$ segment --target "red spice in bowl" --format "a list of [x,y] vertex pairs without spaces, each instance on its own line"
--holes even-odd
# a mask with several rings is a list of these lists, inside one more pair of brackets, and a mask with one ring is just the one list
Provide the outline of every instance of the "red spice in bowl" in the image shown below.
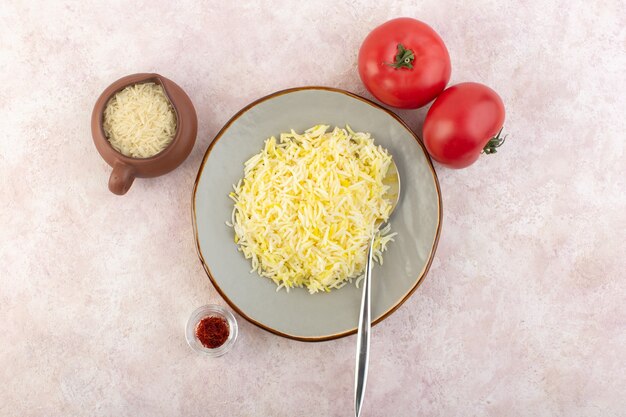
[[227,309],[218,305],[206,305],[196,309],[191,315],[187,323],[185,331],[185,337],[190,347],[197,352],[212,357],[219,357],[231,350],[237,338],[238,332],[237,322],[235,316]]
[[214,349],[223,345],[226,341],[230,333],[230,329],[226,320],[220,317],[214,316],[209,316],[202,319],[197,325],[195,331],[196,336],[203,346],[210,349]]

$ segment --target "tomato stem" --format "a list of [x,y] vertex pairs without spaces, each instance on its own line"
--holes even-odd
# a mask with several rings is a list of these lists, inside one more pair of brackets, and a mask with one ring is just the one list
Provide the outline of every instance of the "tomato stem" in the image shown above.
[[489,140],[483,149],[482,153],[489,154],[497,153],[497,148],[499,148],[505,142],[507,135],[500,137],[501,133],[502,133],[503,127],[502,127],[496,136],[495,136]]
[[404,68],[413,69],[413,62],[415,58],[413,51],[404,47],[401,43],[398,43],[397,48],[397,52],[394,59],[394,63],[384,63],[397,69]]

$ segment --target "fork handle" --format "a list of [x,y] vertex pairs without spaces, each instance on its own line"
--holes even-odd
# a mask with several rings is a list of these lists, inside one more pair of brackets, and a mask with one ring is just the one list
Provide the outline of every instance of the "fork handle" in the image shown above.
[[370,292],[373,247],[374,243],[375,233],[370,242],[367,258],[360,311],[357,338],[357,351],[355,371],[355,416],[359,417],[360,415],[363,402],[367,379],[371,333],[371,290]]

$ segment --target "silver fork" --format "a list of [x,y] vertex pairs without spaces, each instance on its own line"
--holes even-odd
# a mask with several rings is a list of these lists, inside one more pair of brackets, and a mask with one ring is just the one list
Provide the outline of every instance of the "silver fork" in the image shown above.
[[[368,370],[371,333],[371,284],[372,260],[374,241],[377,233],[383,221],[379,221],[375,225],[372,237],[369,246],[365,271],[365,277],[363,281],[363,286],[357,337],[357,350],[355,372],[355,416],[359,417],[361,412],[367,379]],[[400,177],[393,158],[382,183],[389,187],[387,191],[383,197],[392,202],[390,217],[398,203],[400,195]]]

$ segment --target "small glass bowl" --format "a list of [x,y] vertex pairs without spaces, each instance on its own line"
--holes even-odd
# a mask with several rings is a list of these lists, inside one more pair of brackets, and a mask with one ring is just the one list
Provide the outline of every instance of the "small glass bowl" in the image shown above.
[[[236,320],[233,314],[228,310],[218,305],[205,305],[196,309],[191,315],[187,323],[185,333],[187,342],[193,350],[211,357],[218,357],[223,355],[231,349],[237,338],[238,332],[238,328]],[[204,346],[196,336],[196,328],[199,322],[206,317],[212,316],[223,318],[228,323],[229,329],[229,335],[224,344],[217,348],[211,349]]]

